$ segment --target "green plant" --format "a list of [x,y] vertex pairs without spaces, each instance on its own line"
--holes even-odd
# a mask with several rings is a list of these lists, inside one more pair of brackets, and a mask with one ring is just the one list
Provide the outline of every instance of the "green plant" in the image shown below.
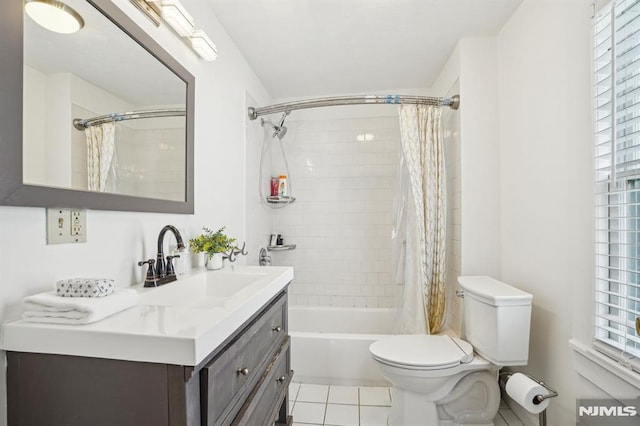
[[226,252],[233,248],[233,243],[237,240],[234,238],[229,238],[224,232],[225,226],[214,232],[207,227],[203,227],[204,233],[190,240],[190,250],[195,253],[203,252],[207,253],[210,258],[216,253],[221,253]]

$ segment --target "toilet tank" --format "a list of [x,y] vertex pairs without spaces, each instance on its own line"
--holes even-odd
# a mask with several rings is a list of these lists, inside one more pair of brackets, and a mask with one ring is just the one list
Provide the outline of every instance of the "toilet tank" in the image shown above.
[[476,352],[489,361],[498,366],[505,366],[526,365],[528,361],[532,295],[490,277],[486,276],[467,276],[458,278],[458,282],[464,293],[463,305],[464,309],[464,316],[465,340],[472,344]]

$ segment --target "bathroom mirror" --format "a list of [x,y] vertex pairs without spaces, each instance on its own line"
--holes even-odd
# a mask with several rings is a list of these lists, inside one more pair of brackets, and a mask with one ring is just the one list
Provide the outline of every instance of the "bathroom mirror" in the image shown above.
[[109,0],[62,0],[82,17],[84,25],[77,33],[61,34],[45,29],[24,13],[23,0],[6,0],[0,3],[0,50],[3,60],[0,64],[0,196],[1,204],[12,205],[185,213],[193,213],[193,131],[194,77]]

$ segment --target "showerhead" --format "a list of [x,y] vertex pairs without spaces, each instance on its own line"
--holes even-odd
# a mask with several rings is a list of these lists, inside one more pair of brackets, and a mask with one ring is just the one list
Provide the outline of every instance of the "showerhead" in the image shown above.
[[270,125],[274,131],[272,138],[277,136],[281,141],[286,134],[288,129],[284,124],[285,119],[289,112],[285,112],[282,117],[279,124],[277,125],[267,119],[261,119],[262,127],[266,124]]
[[280,140],[282,140],[286,134],[288,129],[287,128],[286,126],[274,126],[274,129],[275,131],[273,136],[277,136]]

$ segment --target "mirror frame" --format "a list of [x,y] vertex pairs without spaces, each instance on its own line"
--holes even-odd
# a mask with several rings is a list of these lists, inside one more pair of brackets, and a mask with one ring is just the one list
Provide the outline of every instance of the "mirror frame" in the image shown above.
[[0,147],[0,205],[19,206],[150,212],[193,214],[194,210],[194,113],[195,77],[166,51],[121,10],[109,0],[85,0],[101,13],[186,83],[186,142],[185,173],[185,201],[174,201],[126,195],[49,187],[25,184],[23,180],[23,50],[24,0],[1,0],[0,5],[0,62]]

